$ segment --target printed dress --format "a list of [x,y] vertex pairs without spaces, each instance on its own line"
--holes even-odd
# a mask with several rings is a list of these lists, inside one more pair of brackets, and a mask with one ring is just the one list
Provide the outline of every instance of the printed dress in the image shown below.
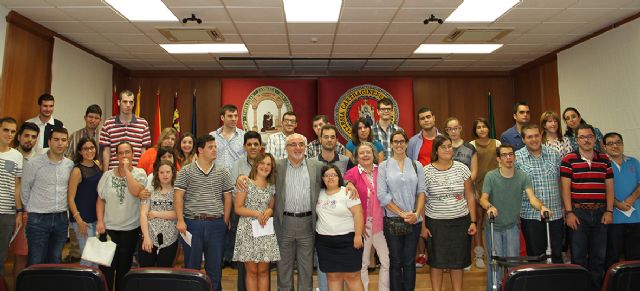
[[[234,250],[233,261],[248,262],[268,262],[280,260],[280,254],[275,234],[263,236],[255,238],[252,233],[252,227],[251,222],[258,219],[254,217],[240,217],[238,225]],[[273,196],[275,192],[275,188],[272,184],[264,188],[257,187],[250,179],[247,188],[247,196],[245,200],[244,207],[251,210],[263,211],[267,208],[270,200]]]

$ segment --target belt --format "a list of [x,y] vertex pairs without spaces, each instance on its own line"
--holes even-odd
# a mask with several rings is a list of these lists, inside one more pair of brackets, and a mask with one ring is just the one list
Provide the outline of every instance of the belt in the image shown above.
[[575,203],[573,204],[573,208],[575,208],[585,210],[598,210],[604,208],[606,208],[606,203]]
[[312,214],[311,210],[306,212],[293,213],[291,212],[284,212],[282,213],[286,216],[297,217],[304,217],[311,216]]
[[223,216],[221,215],[213,215],[201,214],[197,214],[195,215],[189,216],[185,216],[186,218],[194,220],[208,221],[212,221],[217,220],[223,218]]

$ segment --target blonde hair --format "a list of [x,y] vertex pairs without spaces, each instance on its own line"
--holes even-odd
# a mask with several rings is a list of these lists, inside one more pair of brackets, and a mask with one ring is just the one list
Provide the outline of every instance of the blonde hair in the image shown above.
[[168,128],[164,128],[161,132],[158,139],[158,143],[155,147],[160,148],[162,144],[163,141],[169,137],[167,136],[173,135],[177,138],[177,131],[175,128],[171,127],[166,127]]
[[551,119],[555,119],[558,124],[558,128],[557,137],[559,141],[563,141],[563,133],[561,119],[560,121],[559,115],[552,111],[546,111],[544,112],[543,112],[540,118],[540,127],[542,134],[542,138],[543,144],[547,140],[545,124]]

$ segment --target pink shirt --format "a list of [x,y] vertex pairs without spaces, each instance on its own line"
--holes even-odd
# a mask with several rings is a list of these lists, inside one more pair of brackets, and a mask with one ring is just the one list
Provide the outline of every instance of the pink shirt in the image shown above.
[[[366,173],[362,167],[358,165],[357,167],[353,167],[344,174],[344,179],[353,183],[357,190],[361,201],[362,201],[363,215],[365,217],[371,216],[373,219],[373,223],[372,230],[373,234],[377,233],[383,230],[383,212],[377,197],[377,190],[375,185],[377,185],[378,169],[377,165],[374,165],[372,174],[374,181],[373,185],[370,183]],[[366,211],[371,211],[369,216]],[[371,209],[367,208],[371,205]]]

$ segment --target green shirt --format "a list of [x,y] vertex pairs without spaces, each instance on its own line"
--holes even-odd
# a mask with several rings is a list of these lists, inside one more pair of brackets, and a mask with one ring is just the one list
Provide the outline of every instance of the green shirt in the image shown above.
[[[504,177],[500,174],[499,169],[495,169],[488,172],[485,177],[482,192],[489,194],[489,200],[492,205],[498,209],[498,214],[495,221],[494,230],[501,231],[510,228],[519,223],[519,219],[522,200],[527,198],[524,192],[525,189],[532,188],[532,184],[531,180],[525,173],[516,168],[514,175],[509,178]],[[489,217],[487,214],[487,221]]]

